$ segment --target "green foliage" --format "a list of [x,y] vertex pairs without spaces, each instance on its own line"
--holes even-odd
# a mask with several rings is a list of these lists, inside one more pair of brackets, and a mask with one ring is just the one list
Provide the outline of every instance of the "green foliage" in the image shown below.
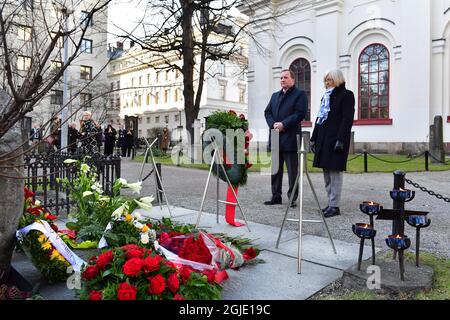
[[231,129],[235,130],[240,129],[247,130],[248,126],[248,121],[244,120],[239,117],[233,112],[216,111],[211,114],[207,119],[206,125],[206,129],[214,128],[219,130],[225,135],[227,129]]
[[93,241],[97,240],[101,238],[105,228],[103,225],[98,222],[92,221],[91,223],[85,226],[83,226],[77,234],[78,238],[84,241],[88,240]]
[[216,283],[209,283],[206,276],[198,273],[192,272],[186,284],[180,286],[180,293],[185,299],[190,300],[221,300],[221,295],[222,287]]
[[[140,244],[140,233],[138,229],[131,224],[121,221],[114,221],[112,229],[105,232],[104,236],[107,241],[108,245],[113,248],[118,247],[128,244]],[[154,243],[149,242],[149,247]]]

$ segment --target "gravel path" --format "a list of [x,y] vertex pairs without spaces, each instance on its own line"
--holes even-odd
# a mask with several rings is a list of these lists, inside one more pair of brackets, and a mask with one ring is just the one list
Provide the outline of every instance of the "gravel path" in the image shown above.
[[[378,202],[386,208],[392,208],[392,201],[389,196],[389,191],[393,185],[393,173],[368,173],[366,174],[345,174],[340,216],[327,219],[333,238],[354,243],[358,240],[351,230],[352,223],[369,223],[368,217],[359,211],[359,204],[363,201],[369,200]],[[432,219],[431,226],[421,232],[421,249],[431,251],[443,256],[450,257],[450,203],[440,200],[408,185],[407,188],[416,191],[416,198],[411,202],[406,204],[406,209],[431,212],[428,216]],[[250,172],[247,185],[239,189],[239,197],[247,219],[258,223],[275,226],[280,226],[285,212],[288,200],[286,195],[283,195],[283,205],[265,206],[263,202],[270,199],[270,176]],[[170,205],[199,210],[208,172],[207,170],[188,169],[179,167],[163,166],[162,171],[163,180]],[[446,197],[450,197],[450,171],[438,172],[408,173],[406,177]],[[315,201],[305,177],[304,190],[304,207],[305,219],[318,217]],[[140,163],[124,159],[122,165],[122,177],[130,181],[136,181],[139,175],[141,167]],[[377,230],[376,245],[384,249],[386,245],[383,239],[392,233],[392,224],[387,221],[375,221],[375,229]],[[205,203],[204,212],[216,213],[216,181],[215,176],[210,183]],[[326,198],[322,174],[315,173],[310,175],[322,206],[326,206]],[[305,223],[304,233],[325,236],[323,225],[314,225]],[[155,180],[152,176],[143,183],[143,195],[150,195],[155,193]],[[415,230],[406,224],[406,232],[413,241],[412,248],[415,242]],[[220,181],[220,196],[224,201],[226,190],[226,183]],[[285,173],[283,189],[286,194],[288,188],[287,175]],[[287,228],[294,230],[298,227],[293,223],[288,223]],[[294,216],[298,212],[298,208],[290,210],[290,215]],[[225,206],[221,204],[218,211],[223,214]],[[147,174],[150,167],[148,163],[143,175]],[[240,219],[240,213],[238,209],[235,216]]]

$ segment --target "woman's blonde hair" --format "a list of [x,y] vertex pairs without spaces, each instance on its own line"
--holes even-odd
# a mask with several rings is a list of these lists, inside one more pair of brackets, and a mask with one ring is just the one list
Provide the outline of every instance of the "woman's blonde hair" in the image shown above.
[[333,79],[335,86],[338,87],[344,83],[345,83],[345,79],[343,74],[341,70],[337,69],[333,69],[326,72],[323,79],[325,83],[325,79],[329,76]]

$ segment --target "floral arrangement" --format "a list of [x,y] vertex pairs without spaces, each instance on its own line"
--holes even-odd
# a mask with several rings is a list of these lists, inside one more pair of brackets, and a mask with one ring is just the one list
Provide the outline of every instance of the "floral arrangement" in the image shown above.
[[[252,165],[249,161],[249,142],[251,138],[251,134],[248,130],[248,122],[243,114],[238,115],[235,111],[231,110],[229,111],[218,111],[214,112],[207,118],[206,125],[206,129],[216,129],[220,131],[224,138],[223,158],[222,162],[224,163],[226,173],[233,186],[245,185],[247,180],[247,171]],[[238,150],[243,146],[235,140],[240,140],[235,138],[234,141],[227,141],[226,136],[227,130],[238,130],[240,129],[244,135],[244,150]],[[226,144],[233,143],[234,155],[229,156],[226,152]],[[238,153],[244,151],[245,158],[245,162],[241,164],[238,163]],[[223,170],[219,170],[219,176],[223,181],[227,181],[223,173]],[[215,168],[212,173],[216,174],[217,170]],[[209,145],[209,142],[205,142],[205,146]]]
[[99,255],[92,258],[82,274],[82,287],[77,293],[80,299],[85,300],[188,300],[201,300],[220,299],[221,287],[215,280],[215,271],[199,272],[188,266],[174,264],[163,257],[157,252],[134,244],[124,246],[106,251]]
[[[24,251],[43,276],[51,283],[65,280],[68,277],[67,270],[70,264],[60,253],[44,234],[37,230],[30,230],[25,236],[18,232],[18,247]],[[54,222],[57,217],[53,215],[42,207],[38,200],[33,201],[34,193],[25,187],[24,192],[24,211],[19,224],[20,229],[24,228],[36,222],[41,223],[46,222],[57,233],[58,229]]]

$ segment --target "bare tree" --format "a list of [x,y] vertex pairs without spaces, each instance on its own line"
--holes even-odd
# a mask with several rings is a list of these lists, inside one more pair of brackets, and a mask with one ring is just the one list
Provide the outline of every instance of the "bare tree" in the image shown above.
[[[294,1],[281,11],[276,10],[276,5],[269,15],[251,20],[239,19],[229,15],[230,10],[238,5],[251,7],[256,10],[265,6],[272,1],[250,0],[163,0],[161,1],[149,1],[147,13],[142,22],[144,36],[132,34],[124,31],[122,37],[130,40],[139,45],[142,49],[150,51],[153,55],[155,63],[147,63],[155,69],[176,69],[182,72],[183,78],[183,88],[186,128],[192,138],[194,130],[193,124],[199,113],[201,99],[208,61],[222,61],[235,59],[245,65],[247,59],[242,49],[247,37],[251,36],[248,27],[269,20],[275,20],[281,16],[297,9],[300,0]],[[182,61],[182,67],[176,62]],[[264,49],[261,45],[259,49]]]
[[[83,38],[89,28],[94,17],[105,10],[110,0],[92,0],[88,1],[70,0],[2,0],[0,4],[0,62],[2,71],[0,71],[1,86],[0,93],[0,185],[3,190],[7,190],[0,199],[0,283],[5,280],[9,273],[12,254],[15,242],[15,234],[23,208],[23,139],[20,128],[20,121],[44,98],[60,79],[65,71],[78,57],[83,44]],[[64,63],[60,63],[55,66],[55,61],[61,60],[62,51],[61,44],[64,40],[71,44],[72,49]],[[83,8],[81,19],[76,8]]]

